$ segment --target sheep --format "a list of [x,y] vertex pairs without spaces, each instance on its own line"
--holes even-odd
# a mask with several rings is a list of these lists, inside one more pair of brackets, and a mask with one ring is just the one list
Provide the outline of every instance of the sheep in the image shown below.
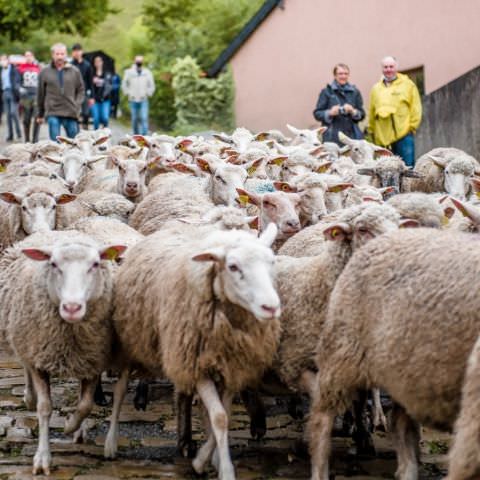
[[447,225],[450,217],[456,212],[450,206],[443,207],[438,198],[432,195],[418,192],[406,193],[396,195],[390,198],[387,203],[396,209],[402,217],[417,220],[421,226],[435,228],[441,228]]
[[329,127],[322,126],[311,130],[309,129],[298,129],[291,125],[287,124],[287,129],[295,135],[294,139],[292,140],[291,145],[309,144],[312,146],[320,145],[322,142],[322,138],[323,134]]
[[3,157],[10,159],[14,163],[28,163],[31,159],[32,155],[32,151],[34,147],[34,144],[26,143],[18,143],[7,146],[3,151]]
[[273,140],[281,144],[285,145],[290,143],[292,139],[285,136],[280,130],[272,129],[271,130],[260,132],[255,135],[255,141]]
[[454,215],[451,219],[448,225],[448,228],[459,231],[464,232],[478,233],[480,225],[480,210],[477,205],[474,205],[468,202],[462,202],[454,198],[449,198],[449,200],[460,213],[462,215]]
[[[273,360],[280,332],[279,317],[281,310],[279,298],[273,286],[273,253],[269,247],[276,236],[276,228],[272,224],[258,240],[244,231],[217,231],[205,236],[171,234],[167,231],[160,231],[148,237],[133,248],[118,272],[115,300],[114,324],[122,349],[122,356],[128,363],[115,389],[111,424],[105,444],[106,457],[115,456],[118,433],[118,418],[121,402],[125,393],[129,366],[138,365],[155,375],[163,373],[172,380],[178,392],[186,394],[198,393],[208,412],[210,431],[208,439],[193,461],[195,472],[202,473],[216,445],[219,459],[219,479],[234,479],[234,471],[228,451],[228,414],[234,393],[257,382]],[[158,275],[157,265],[162,265],[162,276]],[[217,388],[220,383],[223,391],[220,398]]]
[[380,188],[376,188],[372,186],[368,185],[354,185],[354,186],[346,190],[343,199],[343,207],[347,208],[351,206],[360,204],[366,201],[374,201],[378,203],[383,203],[383,195],[390,193],[394,191],[393,187]]
[[406,186],[409,191],[420,191],[428,193],[435,192],[446,192],[460,200],[465,200],[471,190],[470,179],[475,174],[480,174],[480,165],[477,160],[461,150],[454,148],[436,148],[423,155],[417,160],[414,171],[418,172],[421,175],[418,180],[411,180]]
[[380,158],[372,164],[358,169],[356,174],[363,175],[367,175],[373,177],[373,186],[379,188],[394,187],[396,193],[404,192],[403,183],[404,178],[422,178],[423,174],[415,170],[410,170],[405,164],[401,158],[397,156],[390,155],[378,157]]
[[28,177],[27,183],[22,187],[19,180],[25,184],[25,177],[17,179],[17,183],[11,181],[1,186],[6,189],[0,193],[0,242],[0,249],[5,248],[33,233],[42,230],[58,229],[61,225],[64,205],[75,200],[76,196],[67,193],[66,189],[60,188],[54,182],[43,177]]
[[282,182],[274,182],[275,188],[288,193],[299,193],[301,198],[300,209],[300,219],[302,227],[315,224],[324,216],[328,213],[326,205],[326,197],[328,193],[337,193],[353,186],[352,184],[346,183],[327,183],[323,175],[312,172],[294,177],[292,183]]
[[83,191],[88,183],[89,177],[95,175],[93,168],[94,163],[104,159],[107,156],[103,154],[90,157],[86,157],[84,153],[77,149],[71,149],[66,151],[60,156],[45,155],[45,160],[55,164],[58,166],[58,174],[63,178],[64,178],[72,193],[79,193]]
[[356,140],[350,138],[342,132],[339,132],[339,139],[348,149],[343,149],[342,153],[349,151],[351,160],[352,159],[355,164],[364,164],[373,161],[377,155],[388,156],[393,155],[388,149],[373,144],[365,140]]
[[301,225],[299,217],[301,199],[300,195],[293,193],[286,193],[281,191],[277,191],[272,193],[258,194],[246,191],[242,189],[237,189],[239,196],[239,203],[245,206],[249,203],[256,206],[259,212],[259,231],[262,233],[269,223],[275,223],[278,230],[274,250],[278,250],[284,241],[296,233],[301,229]]
[[[312,480],[328,479],[328,455],[333,417],[346,408],[357,390],[380,386],[390,394],[395,404],[393,422],[398,460],[397,479],[412,480],[418,477],[417,457],[419,434],[418,422],[437,429],[451,429],[460,412],[460,419],[451,458],[450,480],[477,478],[480,466],[478,459],[478,420],[470,410],[467,424],[465,415],[472,386],[469,376],[477,373],[467,368],[467,361],[473,368],[472,350],[478,338],[480,302],[476,290],[480,257],[477,240],[474,235],[427,229],[416,229],[386,235],[372,241],[354,255],[339,278],[331,295],[324,331],[317,346],[316,363],[318,370],[309,425],[312,461]],[[474,434],[470,443],[461,442],[467,433]],[[465,401],[461,407],[462,385],[464,385]],[[478,402],[478,380],[475,380],[476,398]]]
[[89,237],[76,232],[42,232],[7,250],[0,260],[0,304],[2,308],[0,332],[25,367],[27,382],[27,405],[30,409],[35,403],[39,422],[39,443],[33,462],[33,474],[50,473],[51,459],[49,443],[49,422],[52,410],[49,376],[77,378],[81,381],[81,396],[75,412],[65,422],[66,433],[77,432],[83,420],[91,412],[93,392],[99,375],[109,364],[113,330],[110,323],[111,303],[113,290],[111,265],[103,260],[113,259],[124,250],[123,246],[101,246]]

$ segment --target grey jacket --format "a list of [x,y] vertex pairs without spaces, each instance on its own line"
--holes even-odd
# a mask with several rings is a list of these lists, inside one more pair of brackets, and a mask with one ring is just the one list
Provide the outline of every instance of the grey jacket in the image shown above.
[[139,74],[136,65],[134,65],[125,71],[122,83],[122,90],[124,94],[128,96],[129,101],[139,102],[145,100],[149,97],[152,96],[155,90],[155,86],[152,74],[148,68],[142,67]]
[[84,85],[80,71],[75,67],[70,64],[65,64],[63,71],[63,86],[61,85],[58,72],[54,65],[50,64],[41,71],[39,78],[38,92],[37,94],[39,117],[57,116],[77,119],[80,114],[81,106],[85,96],[85,92]]

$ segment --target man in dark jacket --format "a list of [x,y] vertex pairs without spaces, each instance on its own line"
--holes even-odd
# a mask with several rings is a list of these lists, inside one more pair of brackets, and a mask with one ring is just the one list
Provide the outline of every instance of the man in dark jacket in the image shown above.
[[321,121],[324,125],[328,126],[328,130],[323,134],[323,140],[341,145],[341,143],[338,138],[338,133],[343,131],[349,138],[360,139],[364,137],[357,124],[365,117],[365,112],[363,108],[363,101],[359,90],[348,82],[350,71],[347,65],[340,63],[335,66],[333,71],[334,77],[333,82],[327,85],[321,92],[315,109],[313,113],[316,120]]
[[84,99],[84,86],[80,71],[75,67],[66,62],[67,50],[66,45],[58,43],[51,48],[52,56],[52,62],[42,70],[39,77],[38,94],[37,100],[38,104],[38,122],[43,123],[45,115],[48,122],[50,139],[55,140],[60,133],[61,126],[63,126],[69,138],[73,138],[78,132],[78,120],[82,103]]
[[13,141],[13,125],[15,128],[17,138],[20,139],[21,135],[18,111],[18,104],[20,97],[21,76],[15,66],[9,62],[7,55],[2,55],[0,58],[0,94],[2,102],[3,111],[6,115],[8,128],[8,133],[6,141]]
[[78,42],[72,46],[72,57],[73,59],[71,63],[80,70],[84,84],[85,92],[85,98],[82,104],[81,112],[82,118],[82,128],[87,130],[89,121],[90,112],[90,108],[94,102],[92,94],[92,86],[93,68],[89,61],[84,58],[82,47]]

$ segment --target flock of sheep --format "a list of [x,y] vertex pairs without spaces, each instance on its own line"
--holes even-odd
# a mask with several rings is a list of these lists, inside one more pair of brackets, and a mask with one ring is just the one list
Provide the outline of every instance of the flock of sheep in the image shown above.
[[[63,377],[80,379],[80,396],[75,410],[66,420],[65,431],[79,441],[85,434],[84,421],[92,409],[102,371],[118,372],[105,456],[112,459],[117,454],[119,414],[130,378],[168,378],[176,388],[179,447],[191,446],[191,404],[196,394],[206,410],[206,438],[193,461],[194,470],[201,474],[211,461],[222,480],[236,478],[228,447],[229,412],[234,395],[241,393],[252,420],[251,433],[260,437],[266,430],[261,394],[273,377],[286,392],[309,395],[311,404],[307,433],[312,459],[312,480],[327,480],[330,439],[334,418],[349,409],[354,417],[353,435],[358,451],[371,447],[370,429],[364,414],[370,392],[373,398],[373,423],[395,432],[399,480],[415,480],[418,475],[419,422],[437,428],[456,430],[449,463],[449,480],[472,479],[480,476],[480,423],[476,408],[480,401],[480,342],[478,338],[480,304],[475,287],[480,269],[480,244],[476,233],[480,223],[480,162],[456,148],[437,148],[419,158],[413,171],[389,151],[365,141],[341,136],[344,147],[322,142],[322,129],[302,130],[289,126],[293,139],[275,130],[254,134],[243,128],[206,139],[199,136],[176,138],[164,135],[126,137],[113,146],[109,130],[83,131],[74,138],[8,146],[0,159],[0,342],[22,362],[26,376],[25,404],[39,413],[39,446],[33,460],[33,474],[50,473],[49,420],[51,415],[50,378]],[[394,405],[390,421],[384,417],[379,388],[390,394]]]

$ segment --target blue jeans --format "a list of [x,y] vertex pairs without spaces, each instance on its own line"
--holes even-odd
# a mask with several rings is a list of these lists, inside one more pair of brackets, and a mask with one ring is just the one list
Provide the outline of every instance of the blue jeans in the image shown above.
[[56,137],[60,134],[60,129],[62,125],[66,132],[67,138],[74,138],[79,130],[78,123],[77,119],[73,118],[64,117],[56,116],[48,116],[47,120],[49,129],[49,135],[51,140],[56,141]]
[[18,104],[15,100],[14,94],[12,89],[8,88],[3,91],[2,100],[3,98],[3,110],[6,114],[8,130],[8,139],[13,139],[13,125],[15,127],[17,138],[21,138],[21,134],[19,120],[18,108]]
[[95,102],[91,107],[91,112],[93,120],[94,129],[98,129],[101,123],[104,127],[108,126],[110,111],[110,100],[106,100],[102,102]]
[[413,168],[415,164],[415,145],[414,136],[411,132],[404,137],[397,141],[392,144],[392,150],[394,154],[400,156],[404,161],[406,165]]
[[137,134],[146,135],[148,132],[148,100],[142,100],[144,101],[136,102],[130,101],[129,103],[131,111],[131,116],[132,128],[133,134]]

